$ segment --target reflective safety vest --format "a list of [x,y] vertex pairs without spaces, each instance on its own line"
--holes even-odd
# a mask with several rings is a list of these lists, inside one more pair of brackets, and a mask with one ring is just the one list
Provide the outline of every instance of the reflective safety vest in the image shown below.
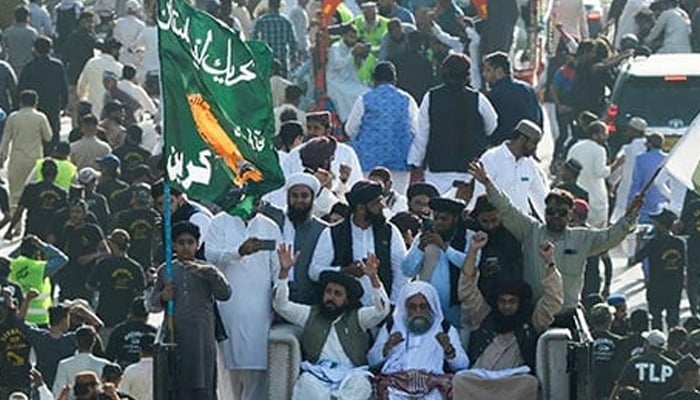
[[[77,168],[70,160],[65,160],[53,159],[57,166],[57,175],[54,183],[59,187],[67,191],[71,188],[70,187],[74,180],[77,173]],[[35,169],[36,173],[36,182],[40,182],[44,180],[41,171],[44,159],[40,159],[36,161]]]
[[27,312],[26,321],[40,325],[49,323],[49,316],[48,309],[52,306],[51,295],[51,283],[49,277],[44,277],[47,261],[39,261],[23,256],[19,256],[11,261],[11,270],[8,278],[19,285],[22,289],[25,297],[30,289],[34,289],[40,292],[39,297],[31,301]]

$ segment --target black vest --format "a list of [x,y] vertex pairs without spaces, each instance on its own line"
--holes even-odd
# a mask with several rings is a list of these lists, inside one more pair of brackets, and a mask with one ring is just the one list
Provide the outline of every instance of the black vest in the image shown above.
[[[469,339],[468,352],[469,359],[475,362],[479,358],[498,335],[493,328],[493,320],[494,310],[486,318],[478,329],[472,332]],[[537,342],[539,335],[530,323],[526,323],[516,329],[514,333],[522,356],[526,365],[530,367],[532,375],[535,373],[535,366]]]
[[[391,247],[392,231],[390,222],[382,225],[376,225],[372,226],[374,241],[374,251],[380,263],[378,274],[381,281],[388,295],[391,296],[393,277],[391,265]],[[344,267],[350,265],[354,260],[353,253],[351,229],[351,223],[350,218],[348,218],[331,228],[331,233],[334,251],[334,258],[331,265],[335,266]]]
[[[321,292],[320,285],[309,278],[308,269],[313,256],[320,236],[324,229],[327,228],[327,224],[314,216],[312,216],[303,223],[295,227],[294,244],[294,250],[300,252],[299,258],[294,266],[293,276],[293,280],[290,284],[290,300],[297,303],[310,305],[319,303]],[[283,233],[286,220],[284,211],[269,204],[265,204],[259,209],[263,214],[271,218],[279,227],[281,232]]]
[[429,137],[426,154],[426,167],[433,172],[467,172],[468,163],[478,158],[481,153],[486,147],[486,139],[483,119],[478,110],[478,93],[469,87],[457,88],[445,85],[441,85],[430,90],[429,117],[430,124]]

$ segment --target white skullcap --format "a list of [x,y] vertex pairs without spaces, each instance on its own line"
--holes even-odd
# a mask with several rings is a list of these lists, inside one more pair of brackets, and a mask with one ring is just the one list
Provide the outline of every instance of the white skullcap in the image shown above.
[[316,177],[311,174],[307,173],[295,173],[286,178],[286,190],[289,191],[293,187],[298,185],[302,185],[307,187],[311,189],[314,195],[315,195],[319,192],[321,187],[320,183]]

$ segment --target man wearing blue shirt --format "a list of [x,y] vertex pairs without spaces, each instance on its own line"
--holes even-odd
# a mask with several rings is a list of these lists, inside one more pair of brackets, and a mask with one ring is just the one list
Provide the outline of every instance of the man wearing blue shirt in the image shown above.
[[465,206],[464,202],[445,198],[434,198],[428,203],[434,214],[434,225],[424,230],[414,241],[402,265],[402,271],[406,277],[416,277],[420,280],[428,281],[436,288],[445,318],[454,326],[460,326],[460,303],[457,295],[460,272],[466,256],[466,249],[471,239],[471,233],[465,230],[461,216]]

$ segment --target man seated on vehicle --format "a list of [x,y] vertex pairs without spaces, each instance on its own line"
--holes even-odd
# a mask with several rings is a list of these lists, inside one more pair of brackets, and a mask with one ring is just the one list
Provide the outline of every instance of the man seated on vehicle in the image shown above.
[[376,395],[378,399],[400,399],[417,396],[426,400],[438,400],[450,397],[452,373],[468,368],[469,360],[460,343],[460,337],[456,328],[452,326],[443,315],[437,291],[429,282],[415,281],[405,285],[397,299],[393,315],[379,332],[375,343],[368,355],[368,360],[371,367],[381,367],[381,374],[377,376]]
[[461,277],[459,291],[464,317],[472,327],[479,327],[471,333],[468,349],[469,357],[473,362],[472,369],[458,373],[453,380],[454,398],[467,399],[499,398],[513,400],[526,400],[537,399],[538,383],[534,375],[536,346],[538,337],[554,320],[554,316],[562,309],[564,294],[562,278],[553,262],[555,249],[551,242],[545,242],[540,245],[539,252],[546,270],[542,279],[543,294],[536,303],[532,304],[532,288],[522,280],[505,279],[494,286],[493,294],[486,299],[477,288],[478,274],[475,263],[478,251],[486,245],[489,237],[483,232],[478,232],[472,239]]
[[367,331],[379,325],[389,313],[390,306],[389,299],[378,275],[379,259],[371,253],[366,261],[361,263],[361,269],[371,282],[373,294],[373,305],[362,307],[360,301],[363,294],[362,284],[353,277],[338,271],[325,271],[320,274],[320,280],[323,298],[320,304],[312,306],[299,304],[289,301],[288,277],[290,269],[299,260],[300,252],[293,254],[289,245],[281,244],[278,251],[280,264],[280,270],[274,291],[273,306],[276,312],[283,318],[298,327],[302,328],[301,341],[303,360],[301,367],[302,372],[294,386],[292,400],[329,400],[333,398],[352,400],[368,400],[372,394],[367,365],[367,354],[370,344],[370,337]]

